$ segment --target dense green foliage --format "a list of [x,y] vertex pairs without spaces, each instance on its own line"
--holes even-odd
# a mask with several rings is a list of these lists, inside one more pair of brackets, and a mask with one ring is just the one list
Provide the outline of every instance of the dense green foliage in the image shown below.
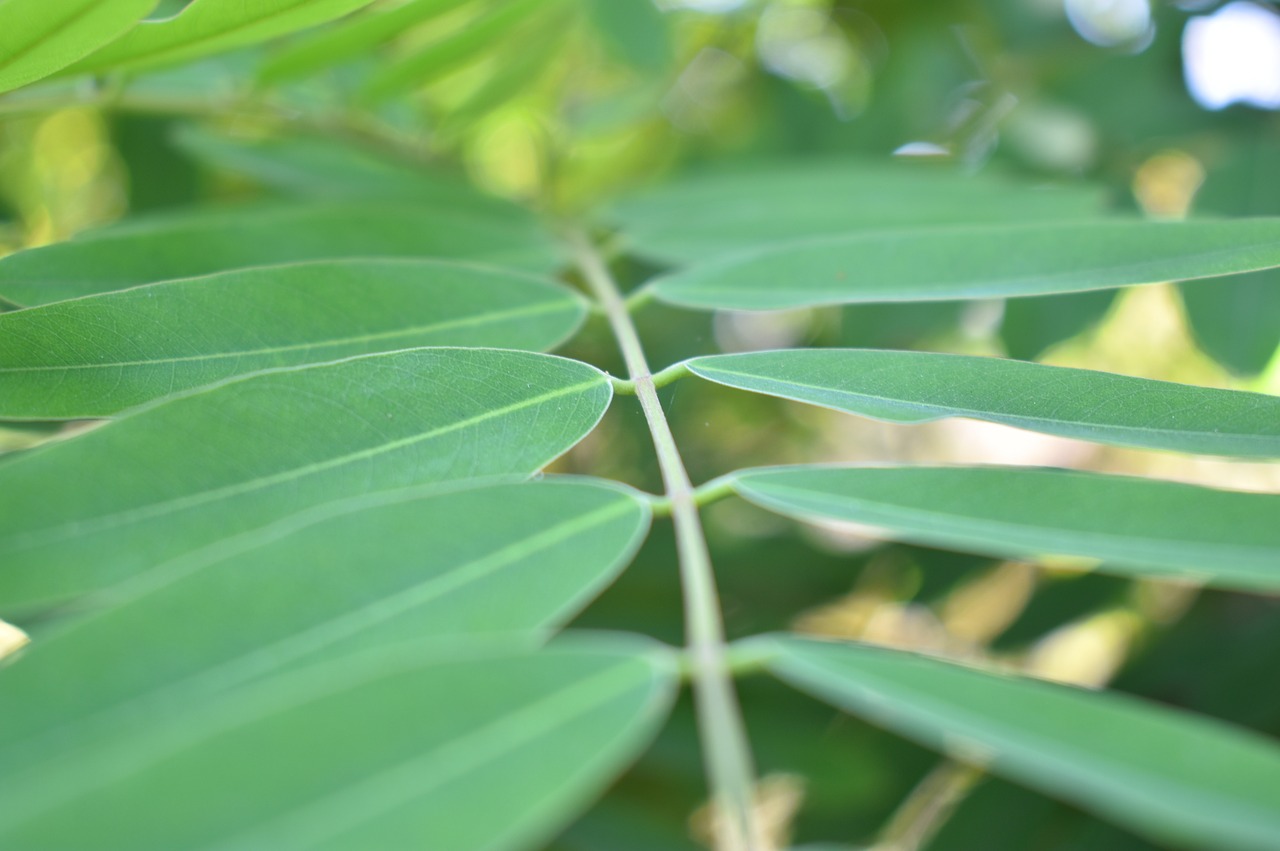
[[1280,397],[1280,124],[1265,110],[1197,108],[1177,79],[1177,31],[1193,12],[1159,7],[1143,35],[1088,45],[1056,4],[765,0],[708,11],[642,0],[0,0],[0,635],[0,848],[290,849],[850,851],[1280,849]]

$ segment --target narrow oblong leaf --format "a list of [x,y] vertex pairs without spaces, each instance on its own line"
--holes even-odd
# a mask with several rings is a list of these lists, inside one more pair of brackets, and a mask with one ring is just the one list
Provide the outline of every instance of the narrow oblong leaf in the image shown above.
[[586,364],[546,355],[502,350],[436,348],[366,356],[329,364],[260,373],[200,390],[145,408],[72,440],[47,446],[0,466],[0,613],[27,610],[102,590],[205,547],[234,544],[234,538],[302,510],[363,494],[430,483],[534,472],[571,447],[596,425],[613,392],[606,375]]
[[[37,643],[1,676],[6,723],[0,733],[0,751],[69,752],[107,721],[124,719],[148,705],[193,708],[235,687],[343,652],[426,638],[539,631],[562,623],[627,564],[648,527],[649,505],[636,493],[614,485],[582,479],[552,479],[538,482],[435,486],[361,497],[304,512],[242,537],[233,547],[212,548],[172,562],[134,595]],[[227,628],[227,614],[235,612],[235,628]]]
[[398,59],[386,61],[370,78],[361,93],[368,101],[377,102],[445,77],[475,61],[535,14],[544,13],[561,5],[564,0],[505,0],[483,16],[425,46]]
[[537,351],[554,347],[575,330],[586,311],[581,297],[554,282],[505,270],[437,261],[399,260],[349,260],[255,268],[88,297],[0,315],[0,418],[51,419],[108,416],[150,400],[241,374],[272,368],[330,361],[361,354],[427,346],[496,346]]
[[157,0],[77,0],[53,2],[49,0],[6,0],[0,7],[0,31],[3,35],[3,49],[0,53],[0,92],[8,91],[43,78],[69,65],[115,39],[140,20],[156,5]]
[[126,223],[49,246],[19,252],[0,259],[0,294],[19,305],[32,306],[136,286],[242,268],[310,260],[364,257],[404,257],[461,259],[541,272],[551,271],[559,265],[558,251],[535,221],[471,215],[452,210],[434,210],[412,205],[331,203],[172,215]]
[[377,47],[401,34],[407,29],[454,10],[471,0],[410,0],[399,6],[344,22],[333,29],[306,37],[274,55],[263,67],[259,75],[264,82],[273,83],[305,76],[341,63],[364,56]]
[[87,73],[111,70],[140,70],[182,62],[254,44],[340,17],[369,4],[373,0],[256,0],[250,3],[239,0],[194,0],[173,17],[140,23],[123,36],[68,69],[71,73]]
[[1280,495],[1233,492],[1163,481],[1061,470],[1028,468],[926,468],[786,467],[738,472],[730,478],[735,491],[753,503],[801,520],[849,521],[885,529],[890,537],[982,554],[1056,562],[1097,563],[1099,569],[1114,573],[1191,579],[1228,587],[1273,591],[1280,588]]
[[655,282],[655,293],[666,302],[687,307],[762,310],[845,303],[920,301],[1046,295],[1227,275],[1280,266],[1280,219],[1259,219],[1159,222],[1119,220],[1066,223],[908,229],[802,239],[746,251],[671,274]]
[[516,225],[533,222],[532,214],[508,200],[481,191],[456,174],[436,164],[396,157],[358,145],[323,137],[294,135],[257,139],[238,138],[198,125],[185,125],[172,137],[176,146],[208,167],[242,177],[285,197],[323,201],[401,202],[409,212],[423,213],[420,205],[429,205],[439,218],[462,216],[463,224],[481,215]]
[[[992,175],[973,176],[917,164],[844,158],[801,164],[758,163],[748,167],[711,169],[619,199],[609,217],[620,226],[623,238],[634,252],[673,264],[700,262],[722,255],[786,241],[863,231],[921,226],[1084,219],[1101,213],[1104,198],[1096,188],[1084,186],[1042,188]],[[620,5],[601,0],[599,7]]]
[[[427,848],[466,851],[537,848],[592,800],[649,743],[669,708],[677,676],[670,652],[644,641],[603,636],[559,643],[542,650],[413,644],[353,655],[235,690],[180,713],[138,709],[127,720],[104,728],[77,752],[52,756],[0,753],[0,763],[13,783],[0,806],[0,841],[7,847],[126,847],[146,851],[186,848]],[[6,692],[6,702],[21,703],[21,695]]]
[[899,651],[789,637],[771,637],[759,643],[770,670],[785,681],[832,704],[921,743],[989,766],[993,772],[1070,802],[1160,841],[1209,849],[1259,851],[1272,847],[1280,829],[1280,749],[1273,741],[1246,730],[1123,695],[1095,692],[972,668]]
[[1229,456],[1264,458],[1280,457],[1280,398],[1262,394],[1206,388],[1085,370],[1048,366],[1004,359],[931,353],[846,349],[809,349],[759,352],[694,358],[686,363],[692,373],[721,384],[897,423],[922,423],[948,417],[968,417],[1061,436],[1119,445]]

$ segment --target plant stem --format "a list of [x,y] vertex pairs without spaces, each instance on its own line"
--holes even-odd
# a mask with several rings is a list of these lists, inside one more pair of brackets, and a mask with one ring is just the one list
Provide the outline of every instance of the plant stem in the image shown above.
[[753,824],[754,767],[731,674],[717,589],[693,488],[657,394],[657,389],[631,316],[617,286],[587,234],[577,230],[569,236],[578,266],[608,317],[651,432],[675,529],[685,607],[687,655],[704,756],[713,799],[722,815],[717,847],[726,851],[764,851]]
[[969,792],[985,776],[981,768],[948,759],[934,768],[917,786],[894,814],[884,831],[881,838],[869,851],[919,851],[925,847]]

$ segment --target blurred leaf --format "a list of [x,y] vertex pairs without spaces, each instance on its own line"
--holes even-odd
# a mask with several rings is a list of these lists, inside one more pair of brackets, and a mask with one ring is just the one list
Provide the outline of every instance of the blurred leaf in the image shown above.
[[183,62],[265,41],[340,17],[369,4],[373,0],[255,0],[249,4],[242,0],[194,0],[174,17],[140,23],[122,37],[71,67],[69,73],[83,73],[113,70],[138,70]]
[[666,302],[689,307],[757,310],[872,301],[921,301],[1063,293],[1230,274],[1280,266],[1280,218],[1230,221],[1154,222],[1121,220],[1096,222],[911,229],[799,240],[735,254],[659,278],[655,292]]
[[458,30],[404,56],[381,63],[363,88],[362,96],[369,101],[379,102],[442,78],[479,58],[523,24],[532,14],[545,12],[561,4],[565,0],[501,0],[497,8]]
[[490,77],[456,106],[449,109],[445,118],[447,130],[482,120],[496,109],[539,83],[550,66],[565,53],[566,42],[573,33],[575,6],[563,6],[530,25],[526,37],[494,70]]
[[[0,804],[0,836],[9,847],[127,846],[132,849],[227,848],[344,848],[535,849],[591,800],[650,740],[668,709],[676,677],[668,652],[643,642],[593,636],[538,652],[413,645],[345,658],[221,695],[181,713],[137,707],[120,723],[100,729],[79,752],[44,761],[37,742],[20,742],[0,757],[15,787]],[[5,694],[21,706],[21,695]]]
[[883,529],[895,538],[989,555],[1086,566],[1124,575],[1152,575],[1254,590],[1280,590],[1280,495],[1224,491],[1171,482],[1061,470],[1029,468],[870,468],[813,466],[750,470],[734,473],[729,480],[737,493],[757,505],[803,521],[848,521]]
[[897,423],[922,423],[957,415],[1066,437],[1120,445],[1229,456],[1280,458],[1280,398],[1268,395],[1215,389],[995,358],[926,353],[839,349],[769,351],[695,358],[686,364],[694,374],[721,384]]
[[1280,272],[1269,270],[1223,280],[1201,281],[1182,284],[1180,288],[1193,335],[1202,348],[1212,357],[1234,372],[1245,375],[1257,374],[1267,367],[1280,343]]
[[331,200],[338,199],[419,202],[459,212],[528,219],[531,214],[509,201],[484,193],[457,175],[444,171],[441,166],[409,161],[362,147],[319,137],[290,136],[260,140],[240,139],[211,131],[199,125],[185,125],[174,139],[178,146],[197,159],[214,168],[249,178],[253,182],[291,197]]
[[277,53],[265,63],[260,73],[260,80],[270,83],[302,77],[344,62],[365,57],[378,46],[404,33],[407,29],[452,11],[471,0],[410,0],[394,8],[373,11],[369,14],[347,21],[327,31],[307,36]]
[[970,177],[958,173],[888,161],[830,160],[816,164],[740,166],[709,171],[636,193],[618,202],[610,213],[636,252],[674,263],[698,262],[723,254],[796,239],[847,234],[851,232],[928,225],[1034,221],[1093,217],[1102,210],[1102,197],[1096,189],[1084,187],[1042,189],[993,176]]
[[111,42],[148,14],[156,4],[156,0],[23,0],[6,0],[0,7],[0,33],[4,33],[4,54],[0,58],[0,92],[9,91],[48,76]]
[[784,680],[840,707],[929,746],[954,752],[1047,794],[1058,796],[1162,841],[1211,849],[1261,849],[1269,847],[1280,829],[1280,750],[1273,741],[1219,722],[1117,694],[1101,693],[997,674],[897,651],[776,636],[755,646],[770,655],[767,667]]
[[612,398],[607,377],[589,365],[545,355],[488,349],[419,349],[262,373],[184,395],[145,409],[72,440],[29,453],[0,467],[0,610],[11,612],[52,604],[109,587],[207,547],[235,546],[236,537],[306,509],[354,496],[420,484],[534,472],[573,445],[594,427]]
[[659,73],[670,64],[673,57],[666,17],[655,5],[653,0],[585,0],[592,22],[606,45],[618,58],[642,71]]
[[578,327],[586,312],[583,299],[552,281],[498,269],[433,261],[395,260],[345,260],[257,268],[103,294],[0,315],[0,417],[28,419],[103,417],[151,400],[236,375],[272,368],[335,360],[361,354],[425,346],[499,346],[512,349],[544,350],[558,345]]
[[532,219],[506,218],[396,204],[314,203],[302,205],[195,211],[142,218],[83,235],[72,240],[0,257],[0,293],[17,303],[33,306],[135,286],[243,268],[309,260],[368,257],[388,257],[466,259],[540,272],[553,271],[559,264],[558,250],[547,233]]
[[1061,295],[1009,299],[1005,301],[999,334],[1010,357],[1028,360],[1035,359],[1052,346],[1080,334],[1101,321],[1111,307],[1116,295],[1115,291],[1102,290]]

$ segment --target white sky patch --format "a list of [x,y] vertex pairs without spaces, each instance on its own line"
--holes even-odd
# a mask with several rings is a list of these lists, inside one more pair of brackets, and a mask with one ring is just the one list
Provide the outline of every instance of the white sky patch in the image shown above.
[[1141,49],[1148,44],[1154,32],[1149,0],[1064,0],[1064,11],[1071,24],[1080,36],[1094,44],[1106,47],[1125,47]]
[[1280,15],[1268,8],[1243,0],[1235,0],[1211,15],[1192,18],[1186,25],[1182,42],[1185,78],[1189,91],[1198,103],[1207,108],[1216,110],[1238,102],[1266,109],[1280,109]]

